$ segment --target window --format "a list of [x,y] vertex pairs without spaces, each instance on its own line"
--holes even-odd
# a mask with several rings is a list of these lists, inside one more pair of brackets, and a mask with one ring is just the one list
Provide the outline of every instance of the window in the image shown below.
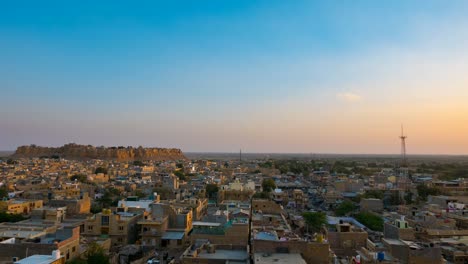
[[108,226],[109,224],[109,216],[102,216],[101,219],[101,225],[104,226]]
[[122,231],[124,230],[124,226],[119,226],[119,230]]
[[72,252],[75,252],[76,251],[76,247],[72,247]]
[[88,226],[88,230],[93,230],[93,226]]
[[123,238],[120,237],[116,240],[121,243],[122,241],[123,243]]

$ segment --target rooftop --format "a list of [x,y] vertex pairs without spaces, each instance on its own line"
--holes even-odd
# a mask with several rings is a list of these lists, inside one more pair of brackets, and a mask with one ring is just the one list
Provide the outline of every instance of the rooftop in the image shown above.
[[170,240],[179,240],[183,238],[185,233],[183,232],[179,232],[169,231],[164,233],[161,239]]
[[14,237],[19,238],[34,238],[39,237],[45,235],[45,232],[43,231],[31,230],[3,230],[1,231],[0,232],[0,237],[6,237],[10,238]]
[[56,260],[56,259],[54,256],[50,255],[33,255],[15,262],[13,263],[16,264],[49,264]]
[[274,263],[283,264],[281,263],[287,264],[291,263],[300,264],[306,264],[306,261],[302,258],[301,254],[297,253],[293,254],[293,253],[289,254],[281,253],[268,254],[262,253],[255,253],[254,256],[254,263],[257,264],[265,264]]
[[198,221],[194,221],[192,225],[195,226],[209,226],[216,227],[221,226],[221,223],[206,222]]
[[212,259],[220,259],[233,261],[231,260],[237,260],[241,261],[247,259],[248,259],[249,256],[247,251],[241,250],[235,250],[215,249],[217,250],[213,253],[209,253],[206,251],[202,251],[198,256],[199,258]]
[[272,231],[266,232],[268,231],[261,231],[261,232],[256,233],[254,239],[261,240],[266,240],[275,241],[279,240],[278,235],[277,236],[276,232]]

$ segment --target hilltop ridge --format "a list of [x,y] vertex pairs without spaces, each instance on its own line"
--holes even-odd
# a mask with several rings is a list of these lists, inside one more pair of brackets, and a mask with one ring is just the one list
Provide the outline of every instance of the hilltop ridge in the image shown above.
[[33,145],[18,147],[12,157],[19,158],[30,158],[48,156],[46,157],[57,156],[68,159],[92,159],[115,160],[122,161],[145,160],[182,160],[186,158],[181,150],[176,148],[161,148],[125,147],[105,147],[103,146],[97,147],[90,145],[81,145],[70,143],[60,147],[45,147]]

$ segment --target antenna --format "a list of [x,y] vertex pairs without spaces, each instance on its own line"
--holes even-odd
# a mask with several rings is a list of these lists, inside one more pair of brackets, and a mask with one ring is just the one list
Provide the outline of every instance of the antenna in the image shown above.
[[401,125],[401,137],[400,135],[401,143],[401,150],[402,166],[406,166],[407,165],[406,148],[406,140],[407,136],[403,134],[405,133],[404,132],[403,125]]
[[404,133],[403,125],[401,125],[401,134],[399,138],[400,138],[401,142],[401,155],[400,174],[399,184],[400,188],[407,190],[409,187],[408,175],[408,171],[403,169],[404,167],[408,167],[408,163],[406,153],[406,141],[407,137]]

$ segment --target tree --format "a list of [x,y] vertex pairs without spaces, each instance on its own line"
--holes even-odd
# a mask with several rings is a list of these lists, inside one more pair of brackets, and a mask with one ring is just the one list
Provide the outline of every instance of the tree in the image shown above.
[[105,263],[103,264],[109,263],[109,257],[106,255],[104,250],[102,246],[95,242],[91,242],[88,246],[86,254],[88,264],[100,264]]
[[10,158],[10,159],[7,160],[7,164],[10,165],[14,165],[18,163],[17,161]]
[[[279,169],[282,174],[286,173],[291,172],[298,175],[299,174],[308,175],[312,164],[303,162],[296,160],[282,160],[280,161],[275,161],[274,166],[275,164],[275,168]],[[266,167],[268,166],[263,165]]]
[[108,208],[113,204],[113,200],[108,192],[107,192],[100,198],[96,199],[96,202],[99,202],[101,208]]
[[253,196],[253,198],[263,199],[267,199],[270,198],[270,194],[267,192],[256,192]]
[[390,195],[388,200],[390,205],[397,206],[397,205],[401,205],[402,203],[402,199],[400,197],[399,193],[395,192],[392,192],[391,195]]
[[121,193],[121,191],[120,190],[116,188],[111,187],[107,189],[106,188],[102,197],[98,199],[95,200],[98,202],[99,202],[102,208],[109,208],[109,207],[117,205],[118,201],[119,200],[114,198],[116,197],[120,197]]
[[273,167],[273,163],[271,161],[267,161],[264,163],[260,163],[259,166],[263,168],[271,168]]
[[106,193],[107,192],[111,195],[115,196],[119,196],[121,195],[121,191],[119,189],[112,187],[108,189],[106,189]]
[[11,214],[4,212],[0,212],[0,222],[16,222],[21,221],[27,219],[20,214]]
[[136,190],[135,192],[135,196],[140,197],[138,198],[143,198],[147,196],[147,195],[140,190]]
[[76,174],[74,175],[70,178],[72,181],[76,181],[75,180],[80,182],[82,183],[86,183],[88,182],[87,177],[86,175],[80,174]]
[[327,223],[326,214],[322,212],[304,212],[302,215],[306,224],[311,231],[317,232]]
[[91,206],[90,211],[91,213],[96,214],[101,212],[103,208],[98,204],[94,203]]
[[139,160],[135,160],[134,162],[133,160],[133,165],[136,166],[137,166],[141,167],[145,165],[143,162]]
[[176,176],[181,180],[186,180],[186,177],[183,171],[179,170],[177,170],[173,172],[175,176]]
[[97,169],[96,167],[95,174],[101,173],[106,174],[108,173],[108,172],[107,168],[102,167],[98,167]]
[[8,195],[8,191],[5,187],[1,187],[3,188],[0,188],[0,199],[2,199],[6,197],[8,198],[9,197]]
[[357,220],[364,225],[370,229],[376,231],[383,231],[383,227],[384,223],[383,219],[379,216],[372,213],[366,212],[361,212],[355,216],[356,220]]
[[413,197],[413,193],[410,191],[408,191],[405,195],[404,197],[406,204],[411,204],[413,200],[412,201]]
[[420,199],[426,201],[428,196],[430,195],[434,196],[436,195],[440,195],[441,193],[439,189],[433,187],[429,187],[423,184],[421,184],[417,186],[418,197],[419,195]]
[[263,191],[268,193],[275,189],[276,187],[275,181],[272,179],[264,179],[262,183],[262,185]]
[[206,187],[206,194],[208,198],[214,198],[214,195],[219,191],[219,187],[215,184],[207,184]]
[[153,189],[153,192],[155,192],[159,195],[161,200],[167,200],[169,198],[169,194],[171,194],[172,190],[166,187],[157,187]]
[[344,201],[336,208],[335,213],[338,216],[343,216],[347,215],[355,210],[356,208],[355,204],[349,201]]

